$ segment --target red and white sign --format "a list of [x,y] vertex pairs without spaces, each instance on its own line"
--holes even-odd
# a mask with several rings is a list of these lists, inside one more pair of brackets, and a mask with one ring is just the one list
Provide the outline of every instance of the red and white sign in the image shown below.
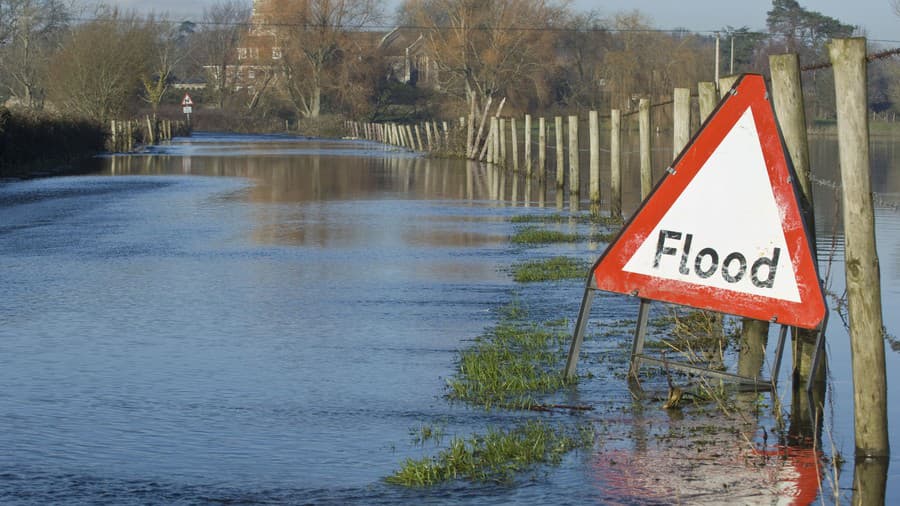
[[733,92],[724,100],[619,235],[592,268],[597,289],[674,303],[805,328],[816,328],[824,318],[826,308],[795,185],[762,75],[745,75],[735,86]]
[[195,105],[191,97],[188,93],[186,93],[183,98],[181,105],[185,107],[191,106]]

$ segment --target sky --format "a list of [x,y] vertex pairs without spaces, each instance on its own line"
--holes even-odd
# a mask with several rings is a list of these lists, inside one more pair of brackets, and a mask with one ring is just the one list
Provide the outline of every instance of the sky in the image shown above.
[[[572,6],[579,10],[598,10],[604,18],[620,12],[638,9],[648,17],[654,26],[661,29],[684,28],[693,31],[714,31],[729,26],[737,28],[746,26],[753,30],[765,30],[766,12],[771,9],[771,0],[574,0]],[[891,0],[799,0],[800,5],[809,10],[816,11],[835,18],[842,22],[863,28],[870,40],[894,41],[900,46],[900,17],[894,12]],[[141,12],[166,12],[172,20],[199,19],[204,8],[220,0],[156,0],[152,2],[137,0],[105,0],[107,4],[136,9]],[[389,11],[393,11],[400,0],[386,0]]]

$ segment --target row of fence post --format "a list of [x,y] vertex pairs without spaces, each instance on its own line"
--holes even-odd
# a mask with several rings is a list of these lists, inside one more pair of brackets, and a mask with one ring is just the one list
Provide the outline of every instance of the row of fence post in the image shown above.
[[155,120],[148,115],[144,120],[110,120],[110,135],[108,141],[108,150],[112,152],[133,152],[138,144],[151,145],[170,140],[177,136],[187,135],[190,131],[190,126],[186,121],[160,120]]
[[417,151],[425,152],[450,154],[451,148],[451,129],[447,121],[442,121],[439,126],[438,121],[430,121],[414,124],[360,122],[353,121],[347,121],[344,126],[351,137],[373,141]]
[[[488,132],[478,158],[487,163],[543,180],[548,176],[547,151],[554,148],[556,152],[555,184],[559,190],[564,190],[568,181],[570,194],[577,197],[580,193],[579,183],[581,178],[579,127],[580,118],[576,115],[569,116],[566,124],[562,115],[554,118],[555,147],[548,146],[547,118],[539,117],[535,123],[531,114],[525,114],[524,118],[524,135],[520,136],[518,118],[492,117],[488,123]],[[439,131],[437,121],[415,124],[347,122],[345,126],[351,137],[375,141],[417,151],[458,155],[462,150],[462,131],[474,136],[474,130],[464,117],[460,117],[458,130],[449,127],[446,121],[442,122],[443,128]],[[612,185],[609,198],[611,213],[617,216],[622,214],[621,134],[623,114],[618,110],[612,110],[609,117],[611,181]],[[590,155],[590,186],[589,195],[593,211],[598,213],[601,200],[600,177],[601,138],[600,116],[598,111],[591,111],[589,115]],[[640,135],[642,197],[648,195],[652,184],[650,102],[644,98],[638,111]],[[537,124],[537,155],[535,160],[533,126]],[[684,119],[678,119],[689,125],[689,109]],[[458,140],[459,146],[452,145],[452,140]]]

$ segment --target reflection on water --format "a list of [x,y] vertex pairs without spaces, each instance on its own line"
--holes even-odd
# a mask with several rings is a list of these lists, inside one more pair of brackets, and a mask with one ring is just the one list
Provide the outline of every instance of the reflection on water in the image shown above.
[[[524,213],[590,208],[587,202],[556,190],[553,177],[533,180],[461,160],[436,160],[366,142],[302,140],[279,136],[200,135],[138,155],[101,158],[95,176],[31,181],[0,186],[0,263],[0,428],[0,502],[32,504],[61,502],[170,503],[242,502],[359,504],[452,503],[574,504],[704,502],[772,502],[780,497],[809,497],[816,452],[761,445],[755,415],[718,435],[735,453],[701,454],[687,445],[698,429],[691,416],[660,416],[656,405],[634,403],[620,370],[631,329],[609,324],[635,318],[634,300],[603,294],[592,319],[597,334],[585,346],[585,369],[596,375],[566,394],[569,402],[598,406],[584,418],[608,429],[599,451],[567,458],[559,469],[529,477],[525,486],[454,485],[436,490],[404,491],[380,481],[404,460],[436,453],[409,443],[409,429],[437,423],[452,435],[468,435],[502,423],[507,414],[449,405],[441,396],[457,352],[496,320],[497,308],[515,298],[539,320],[573,318],[582,294],[583,281],[515,286],[506,271],[513,262],[563,254],[594,261],[605,243],[519,248],[507,244],[516,227],[507,218]],[[837,317],[828,332],[834,402],[825,431],[845,456],[853,453],[848,340]],[[900,334],[900,313],[888,310],[900,297],[900,212],[880,206],[877,221],[888,332]],[[895,142],[879,140],[873,147],[874,189],[886,199],[900,200]],[[841,223],[832,189],[817,184],[816,207],[820,250],[830,254]],[[626,214],[640,204],[636,149],[626,138],[623,193]],[[813,142],[813,166],[820,180],[838,182],[834,139]],[[865,492],[878,496],[882,468],[861,467],[858,479],[877,483]],[[829,290],[840,295],[843,279],[839,239]],[[899,498],[896,461],[888,472],[886,502]],[[900,382],[900,353],[888,353],[890,384]],[[571,221],[557,228],[587,234],[600,231]],[[889,390],[891,421],[900,420],[897,392]],[[608,160],[603,160],[602,194],[608,195]],[[849,491],[852,473],[843,473],[839,487]]]

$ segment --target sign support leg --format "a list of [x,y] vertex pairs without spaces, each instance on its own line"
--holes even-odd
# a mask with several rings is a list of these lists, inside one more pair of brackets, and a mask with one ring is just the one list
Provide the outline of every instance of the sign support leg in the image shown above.
[[806,389],[810,398],[812,398],[812,394],[813,386],[817,371],[821,360],[821,356],[824,349],[825,331],[826,330],[829,317],[829,312],[826,311],[824,318],[820,326],[816,342],[815,349],[807,382]]
[[777,385],[779,372],[781,367],[782,357],[788,329],[787,325],[781,325],[778,340],[776,347],[773,367],[770,372],[770,379],[772,384],[773,390]]
[[583,298],[577,321],[576,322],[575,329],[564,373],[566,379],[570,379],[574,378],[581,346],[583,340],[583,336],[589,317],[590,310],[594,296],[594,289],[587,285]]
[[638,317],[633,342],[630,361],[629,377],[637,379],[640,365],[640,356],[643,352],[643,348],[645,339],[649,313],[650,302],[645,299],[641,299],[638,312]]

